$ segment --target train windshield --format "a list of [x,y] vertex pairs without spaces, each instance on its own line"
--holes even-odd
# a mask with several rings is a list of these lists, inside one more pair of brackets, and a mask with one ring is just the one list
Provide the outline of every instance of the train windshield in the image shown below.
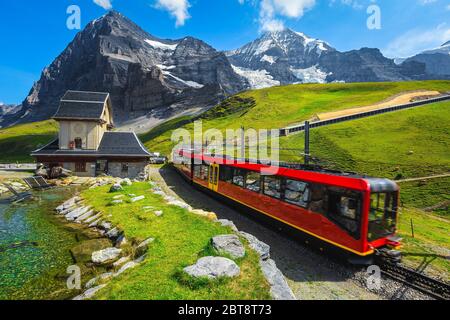
[[371,198],[371,202],[369,215],[369,219],[368,240],[372,241],[394,234],[396,230],[397,212],[397,192],[388,192],[386,193],[372,193]]

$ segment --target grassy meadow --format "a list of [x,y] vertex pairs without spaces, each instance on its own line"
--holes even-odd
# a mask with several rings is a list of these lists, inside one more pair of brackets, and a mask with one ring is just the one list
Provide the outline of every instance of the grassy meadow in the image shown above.
[[34,162],[33,158],[30,155],[31,152],[49,143],[57,136],[58,126],[56,122],[52,120],[48,120],[46,121],[23,124],[7,128],[0,129],[0,163],[13,163],[17,162],[21,163],[30,162]]
[[[239,277],[232,279],[220,279],[216,281],[202,280],[195,280],[183,274],[182,269],[187,266],[193,264],[202,256],[217,255],[210,245],[210,240],[213,236],[232,233],[231,229],[226,228],[203,217],[198,216],[182,208],[167,205],[161,196],[152,193],[150,183],[135,183],[131,186],[125,186],[123,192],[108,193],[109,186],[85,190],[82,195],[91,206],[107,215],[111,215],[110,219],[112,223],[124,231],[128,240],[140,242],[150,237],[156,238],[151,245],[145,261],[139,267],[130,270],[113,280],[95,297],[99,299],[149,300],[164,300],[237,299],[253,300],[270,299],[269,287],[259,267],[259,256],[246,245],[246,257],[236,260],[241,269],[241,273]],[[128,201],[118,205],[111,205],[114,196],[123,194],[125,200],[130,193],[138,195],[145,195],[145,199],[135,203]],[[150,206],[157,210],[163,211],[163,217],[154,216],[153,211],[145,213],[142,207]]]
[[[232,97],[210,110],[201,117],[204,131],[211,128],[215,128],[223,131],[228,128],[237,129],[241,127],[259,129],[272,129],[281,128],[313,118],[318,113],[341,110],[359,106],[367,106],[387,99],[403,92],[419,90],[434,90],[444,92],[450,91],[450,81],[418,81],[416,82],[334,84],[301,84],[275,87],[264,89],[247,91]],[[169,154],[173,146],[171,135],[173,130],[182,127],[188,130],[193,131],[193,118],[183,117],[160,125],[140,137],[149,150]]]

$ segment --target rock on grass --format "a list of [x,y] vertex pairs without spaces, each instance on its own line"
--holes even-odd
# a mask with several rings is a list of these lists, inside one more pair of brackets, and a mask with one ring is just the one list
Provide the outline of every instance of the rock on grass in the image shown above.
[[229,259],[222,257],[214,257],[210,256],[208,257],[204,257],[198,260],[194,265],[183,268],[184,272],[191,276],[196,278],[200,278],[205,277],[211,279],[215,279],[225,277],[237,277],[240,273],[240,269],[238,265],[233,261]]
[[233,258],[241,258],[245,256],[245,249],[238,236],[236,235],[220,235],[212,238],[211,243],[214,249],[217,250],[219,254],[223,254],[223,253],[227,254]]

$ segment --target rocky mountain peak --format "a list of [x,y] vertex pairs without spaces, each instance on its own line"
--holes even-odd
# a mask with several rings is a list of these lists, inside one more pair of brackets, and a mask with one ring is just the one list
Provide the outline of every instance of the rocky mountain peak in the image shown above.
[[[54,115],[60,99],[67,90],[78,90],[110,92],[116,121],[129,123],[144,116],[164,119],[180,112],[185,112],[191,108],[200,108],[214,105],[224,96],[238,92],[246,88],[247,82],[234,72],[226,56],[202,41],[191,37],[175,40],[158,38],[145,31],[128,18],[116,11],[111,11],[103,16],[89,23],[51,64],[43,70],[40,80],[36,82],[23,103],[23,108],[17,116],[22,121],[34,121],[46,119]],[[8,123],[16,119],[7,119]]]
[[450,46],[450,40],[448,41],[443,44],[442,44],[441,48],[442,47]]

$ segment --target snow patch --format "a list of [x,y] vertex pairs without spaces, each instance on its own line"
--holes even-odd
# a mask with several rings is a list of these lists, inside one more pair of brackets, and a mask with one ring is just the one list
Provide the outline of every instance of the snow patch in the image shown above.
[[172,45],[152,40],[146,39],[145,42],[151,46],[156,49],[160,49],[166,51],[173,51],[177,48],[178,44],[172,44]]
[[311,38],[301,32],[294,32],[298,35],[304,39],[305,47],[307,47],[309,51],[311,51],[315,48],[316,48],[316,52],[320,55],[323,51],[327,51],[328,50],[325,45],[326,44],[324,41],[316,39]]
[[239,67],[232,65],[233,70],[239,75],[247,79],[250,85],[254,89],[260,89],[280,85],[279,81],[273,79],[273,77],[265,70],[253,70]]
[[290,68],[290,70],[297,79],[301,80],[302,83],[326,83],[326,77],[332,73],[328,73],[321,71],[317,66],[313,66],[308,68],[302,69],[298,69]]
[[155,65],[162,70],[170,70],[175,68],[177,67],[173,65],[171,66],[162,65],[158,64],[159,65]]
[[274,64],[277,60],[277,58],[276,57],[264,55],[261,59],[260,61],[263,62],[265,61],[271,64]]
[[204,87],[205,86],[194,81],[184,80],[180,78],[165,70],[162,71],[165,76],[168,76],[174,79],[179,82],[180,82],[189,87],[191,87],[196,89],[200,89]]

